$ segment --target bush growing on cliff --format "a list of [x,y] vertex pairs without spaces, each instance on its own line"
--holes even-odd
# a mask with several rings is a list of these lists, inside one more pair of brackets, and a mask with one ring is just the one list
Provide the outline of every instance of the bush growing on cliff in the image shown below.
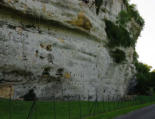
[[138,54],[136,51],[134,51],[133,56],[133,62],[134,64],[138,62],[139,55]]
[[126,6],[127,10],[122,10],[119,14],[117,22],[121,25],[124,26],[126,26],[126,23],[132,19],[133,18],[136,22],[136,23],[140,25],[140,27],[142,27],[143,29],[144,24],[144,20],[140,15],[136,9],[136,5],[134,4],[129,5],[128,0],[123,0],[123,1]]
[[126,29],[121,26],[116,25],[112,22],[108,20],[105,20],[106,27],[105,31],[106,30],[107,35],[109,39],[108,46],[110,47],[114,47],[118,46],[127,47],[134,46],[135,44],[135,40],[134,40],[130,37],[129,33]]
[[111,51],[111,55],[116,63],[121,63],[126,60],[125,52],[119,49],[114,50],[116,51]]
[[117,21],[116,22],[120,25],[124,27],[126,27],[126,23],[131,20],[131,18],[125,10],[122,10],[119,14],[117,18]]
[[139,13],[136,9],[135,6],[137,5],[131,4],[133,5],[129,5],[127,9],[128,13],[131,18],[135,18],[134,19],[136,22],[137,23],[142,27],[144,26],[144,21],[142,17],[141,17]]
[[127,7],[129,4],[129,0],[123,0],[123,2]]

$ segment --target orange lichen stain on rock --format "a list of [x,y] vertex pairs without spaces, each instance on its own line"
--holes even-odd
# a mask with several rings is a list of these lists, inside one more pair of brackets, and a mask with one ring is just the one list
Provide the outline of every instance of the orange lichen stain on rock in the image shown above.
[[14,96],[14,90],[12,86],[0,86],[0,98],[5,98],[9,99],[9,98]]
[[64,74],[64,78],[69,79],[71,78],[71,75],[67,72],[65,73]]
[[23,30],[21,27],[16,27],[16,32],[18,32],[18,34],[22,34]]
[[8,0],[8,3],[12,2],[12,0]]
[[60,38],[56,39],[60,41],[60,42],[64,43],[64,40]]
[[76,19],[70,20],[72,21],[66,21],[71,24],[82,28],[86,30],[89,30],[89,32],[92,27],[92,25],[90,21],[87,16],[85,16],[84,12],[79,12],[79,13]]

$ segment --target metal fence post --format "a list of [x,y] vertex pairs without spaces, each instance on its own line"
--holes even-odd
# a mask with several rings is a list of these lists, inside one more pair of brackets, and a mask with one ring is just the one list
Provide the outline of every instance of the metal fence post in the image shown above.
[[72,118],[71,117],[71,116],[70,103],[69,96],[67,97],[68,109],[68,119]]
[[82,119],[82,113],[81,100],[81,96],[79,94],[79,103],[80,115],[80,119]]
[[103,108],[102,112],[104,112],[104,96],[103,98],[102,105],[102,110]]
[[55,94],[53,97],[53,111],[54,115],[53,113],[54,119],[56,119],[56,107],[55,98]]
[[95,106],[93,114],[94,117],[96,113],[97,103],[97,90],[96,92],[96,97],[95,102]]
[[89,96],[89,90],[88,93],[88,97],[87,102],[87,106],[88,116],[89,114],[90,103]]
[[10,97],[9,102],[9,108],[10,106],[9,113],[9,119],[12,119],[12,101],[11,94],[12,90],[11,86],[9,86],[10,90],[9,99]]
[[33,101],[32,105],[28,114],[27,119],[30,119],[34,110],[35,104],[36,104],[36,100],[33,100]]
[[38,119],[38,113],[37,110],[38,112],[37,107],[38,109],[37,105],[37,102],[36,100],[35,112],[35,119]]

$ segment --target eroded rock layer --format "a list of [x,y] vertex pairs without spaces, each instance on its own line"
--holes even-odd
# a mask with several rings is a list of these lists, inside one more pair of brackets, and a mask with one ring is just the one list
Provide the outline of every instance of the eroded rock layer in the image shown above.
[[[73,99],[78,99],[79,94],[84,101],[89,98],[95,99],[97,94],[99,101],[106,97],[121,96],[125,95],[128,87],[129,80],[134,76],[135,70],[133,63],[133,58],[134,48],[130,47],[122,48],[126,56],[126,62],[118,64],[114,61],[110,54],[109,49],[107,46],[108,38],[105,29],[106,26],[104,20],[105,19],[115,22],[120,11],[126,9],[126,7],[122,0],[103,0],[99,15],[96,16],[95,5],[92,5],[93,0],[88,4],[86,4],[80,0],[1,0],[0,3],[0,75],[0,93],[4,90],[5,87],[11,86],[11,97],[18,98],[26,94],[29,90],[33,88],[38,98],[50,99],[54,94],[57,98],[61,98],[64,96],[69,96]],[[0,96],[8,97],[2,93]]]

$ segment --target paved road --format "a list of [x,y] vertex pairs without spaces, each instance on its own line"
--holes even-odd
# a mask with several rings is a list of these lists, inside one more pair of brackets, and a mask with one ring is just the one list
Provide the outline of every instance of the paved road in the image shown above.
[[152,105],[147,107],[145,107],[141,109],[139,109],[133,112],[128,113],[127,115],[123,115],[119,117],[115,118],[116,119],[155,119],[155,104]]

